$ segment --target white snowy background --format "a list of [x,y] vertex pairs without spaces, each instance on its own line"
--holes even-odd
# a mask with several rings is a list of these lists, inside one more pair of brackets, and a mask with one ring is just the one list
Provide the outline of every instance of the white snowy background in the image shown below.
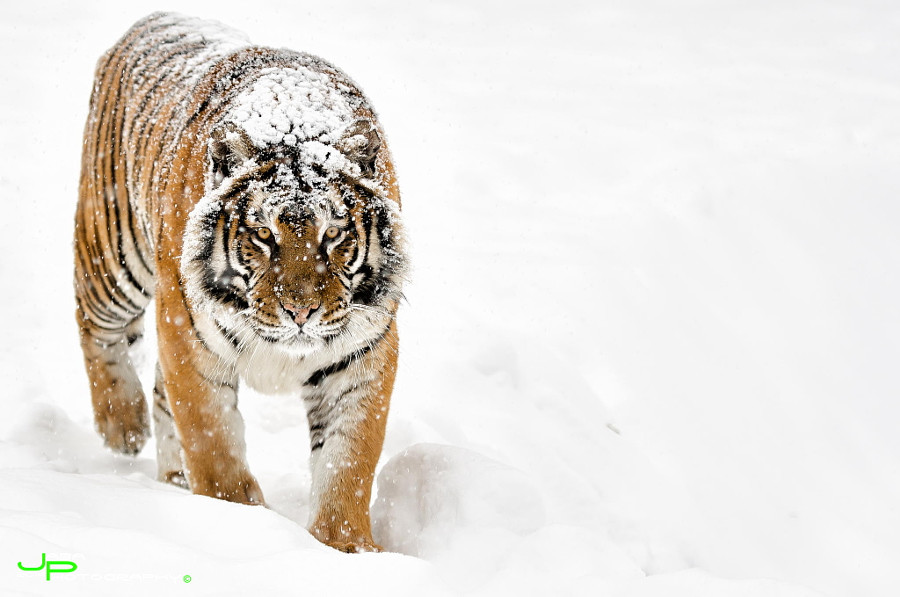
[[[383,2],[59,2],[33,0],[0,5],[0,199],[4,213],[0,249],[0,591],[4,595],[579,595],[679,597],[886,597],[900,594],[900,374],[900,4],[865,0],[728,1],[666,0]],[[394,553],[347,556],[320,545],[305,532],[309,481],[305,419],[300,401],[242,393],[250,462],[272,507],[270,511],[199,497],[156,482],[152,444],[135,460],[107,453],[94,431],[73,314],[71,236],[83,127],[95,61],[138,17],[165,8],[222,21],[246,31],[254,42],[315,52],[345,69],[366,91],[380,111],[398,166],[415,269],[401,317],[402,361],[373,508],[376,538]],[[42,554],[78,563],[79,571],[46,580],[15,565],[37,565]],[[145,342],[144,374],[153,370],[153,338]]]

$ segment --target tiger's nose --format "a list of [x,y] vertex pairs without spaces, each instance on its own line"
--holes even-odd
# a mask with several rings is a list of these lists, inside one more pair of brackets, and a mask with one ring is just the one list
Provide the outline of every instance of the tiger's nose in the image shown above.
[[283,307],[289,312],[296,323],[301,325],[307,322],[309,317],[312,312],[319,308],[318,302],[308,306],[300,306],[290,303],[283,303]]

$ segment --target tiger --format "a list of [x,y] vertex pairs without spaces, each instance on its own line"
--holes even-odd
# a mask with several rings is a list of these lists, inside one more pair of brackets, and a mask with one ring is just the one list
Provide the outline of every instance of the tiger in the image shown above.
[[372,538],[369,508],[375,469],[382,450],[399,349],[396,317],[409,267],[397,177],[382,126],[368,98],[344,72],[315,55],[251,44],[243,33],[219,23],[171,13],[154,13],[137,22],[98,61],[85,129],[74,233],[76,315],[97,430],[110,450],[136,456],[150,437],[150,410],[128,349],[142,336],[147,307],[154,298],[158,353],[151,403],[159,479],[198,494],[250,505],[266,505],[260,485],[247,466],[243,419],[237,407],[240,383],[266,394],[290,394],[303,401],[309,430],[311,478],[308,531],[322,543],[345,552],[382,551]]

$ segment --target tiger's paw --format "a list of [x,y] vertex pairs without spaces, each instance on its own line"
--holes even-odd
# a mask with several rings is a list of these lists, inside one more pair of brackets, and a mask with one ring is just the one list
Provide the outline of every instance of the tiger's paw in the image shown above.
[[127,401],[107,402],[102,409],[95,409],[95,422],[97,430],[104,440],[105,445],[116,452],[127,455],[137,455],[141,450],[150,436],[150,427],[148,421],[148,410],[142,394],[138,400]]
[[385,550],[379,545],[367,540],[362,540],[357,542],[347,542],[343,541],[323,542],[328,546],[345,553],[379,553]]
[[185,473],[181,470],[164,473],[159,474],[159,480],[166,483],[185,489],[190,489]]
[[318,540],[328,546],[345,553],[383,552],[383,548],[372,540],[370,532],[364,531],[359,527],[369,528],[367,524],[354,527],[349,524],[341,525],[333,523],[341,518],[327,516],[323,522],[321,518],[309,528],[309,532]]
[[230,475],[216,478],[209,476],[201,476],[189,471],[187,478],[189,487],[194,494],[204,495],[232,502],[250,505],[266,506],[262,491],[257,481],[249,471],[236,471]]
[[230,491],[217,491],[215,497],[242,504],[267,507],[263,495],[262,491],[255,479],[251,477],[249,481],[245,481],[241,483],[235,488]]

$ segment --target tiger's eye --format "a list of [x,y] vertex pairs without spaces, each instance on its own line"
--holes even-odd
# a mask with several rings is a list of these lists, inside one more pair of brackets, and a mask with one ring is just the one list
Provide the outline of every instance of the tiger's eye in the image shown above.
[[326,228],[325,234],[328,238],[333,239],[337,237],[340,233],[340,229],[336,226],[332,226],[327,229]]
[[256,233],[259,238],[263,240],[268,240],[272,234],[271,230],[265,227],[257,229]]

